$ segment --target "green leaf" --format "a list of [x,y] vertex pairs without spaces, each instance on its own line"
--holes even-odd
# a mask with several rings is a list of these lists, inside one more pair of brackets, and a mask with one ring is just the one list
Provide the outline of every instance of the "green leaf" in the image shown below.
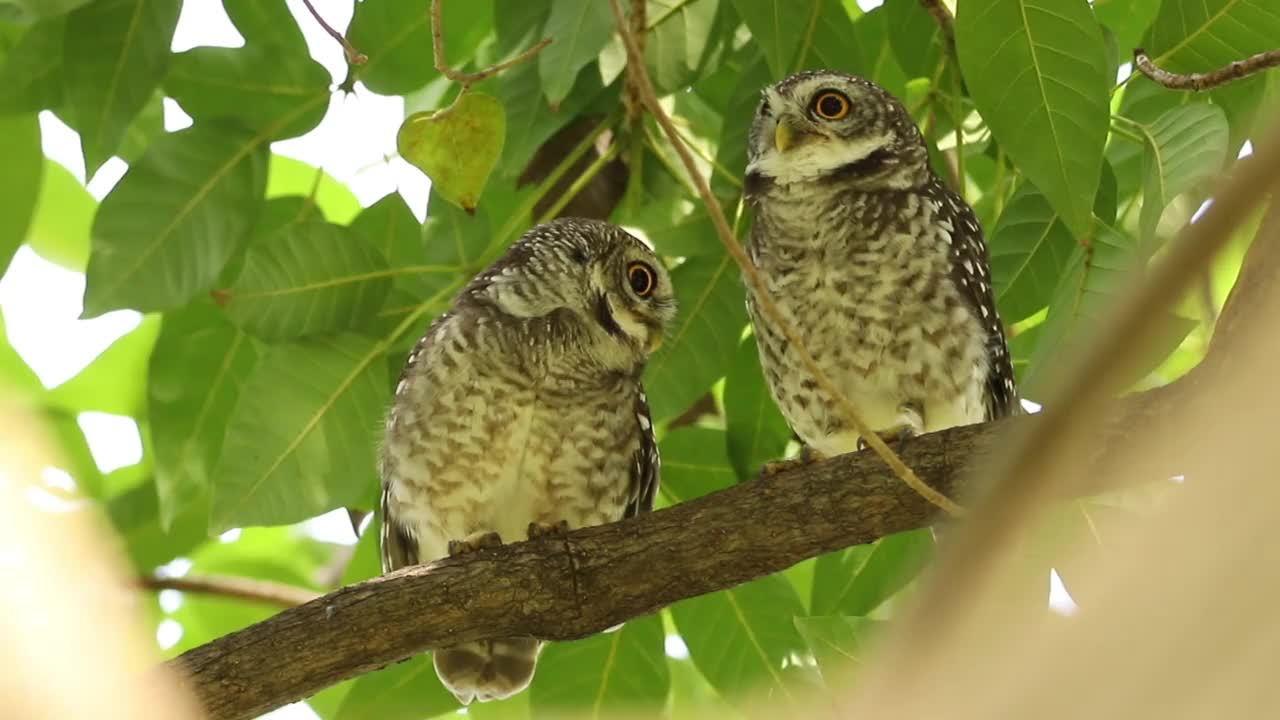
[[751,33],[752,39],[761,49],[772,80],[780,80],[794,71],[793,61],[805,37],[814,12],[818,10],[824,0],[805,0],[801,3],[794,0],[734,0],[735,7]]
[[143,482],[118,494],[107,501],[105,509],[112,526],[124,542],[125,550],[135,568],[148,574],[156,567],[186,553],[207,539],[203,525],[194,518],[184,517],[173,523],[171,531],[166,531],[160,526],[158,505],[154,483]]
[[[910,78],[933,78],[947,50],[940,30],[936,21],[918,0],[890,0],[883,5],[886,21],[889,44],[897,63]],[[937,84],[944,88],[950,87],[948,81],[940,80]]]
[[475,92],[467,92],[459,97],[450,107],[440,111],[415,113],[406,118],[397,135],[397,146],[402,157],[431,177],[432,188],[447,200],[469,211],[474,210],[489,176],[501,155],[506,128],[503,105],[492,96]]
[[1110,29],[1115,35],[1117,45],[1126,56],[1132,48],[1138,47],[1142,38],[1161,6],[1161,0],[1110,0],[1106,2],[1094,2],[1093,8],[1098,21]]
[[300,195],[311,199],[323,212],[326,219],[338,224],[348,224],[363,210],[360,203],[348,187],[335,179],[324,170],[283,155],[272,154],[270,158],[266,191],[266,198]]
[[39,378],[12,346],[5,329],[4,314],[3,308],[0,308],[0,385],[11,398],[16,394],[30,398],[44,394],[44,387]]
[[247,232],[261,203],[266,176],[266,139],[235,128],[213,124],[199,124],[157,139],[140,162],[133,164],[114,190],[104,199],[93,226],[93,250],[88,264],[84,317],[93,317],[110,310],[127,307],[148,311],[179,307],[210,286]]
[[1047,200],[1030,182],[1023,182],[1017,189],[1004,210],[990,238],[991,268],[997,300],[1002,318],[1008,324],[1016,323],[1034,314],[1047,305],[1077,245],[1076,241]]
[[867,615],[881,605],[915,578],[933,556],[934,542],[931,529],[923,528],[893,534],[876,541],[870,553],[855,575],[848,577],[844,591],[837,593],[839,599],[835,607],[828,609],[815,608],[815,612],[823,613],[833,611],[849,615]]
[[309,53],[305,38],[288,6],[282,3],[264,2],[260,0],[223,0],[222,5],[229,18],[246,41],[246,46],[273,45],[295,53]]
[[[424,251],[422,226],[417,220],[400,194],[393,191],[364,210],[352,221],[350,228],[386,259],[392,269],[400,269],[423,265]],[[423,273],[413,272],[396,272],[393,281],[394,286],[409,292],[427,294],[424,290]],[[444,206],[437,206],[435,210],[440,211]]]
[[646,65],[653,81],[661,94],[673,92],[692,83],[695,79],[710,45],[712,29],[718,16],[721,0],[648,0],[646,10],[649,30],[646,38],[645,53]]
[[985,3],[960,3],[955,29],[960,66],[974,102],[1000,144],[1030,181],[1035,182],[1077,238],[1087,234],[1109,123],[1107,60],[1101,32],[1086,0],[991,0]]
[[98,203],[78,180],[61,164],[45,159],[36,209],[27,236],[27,244],[44,259],[71,270],[84,271],[90,254],[90,231]]
[[750,692],[765,689],[775,698],[800,699],[803,695],[794,683],[804,671],[788,663],[792,656],[806,651],[807,647],[788,618],[805,614],[800,599],[789,582],[779,576],[769,576],[730,589],[679,602],[670,608],[677,630],[687,645],[693,662],[712,685],[722,694],[730,698],[741,698]]
[[[210,301],[200,301],[166,315],[150,359],[148,390],[148,404],[155,461],[156,488],[159,501],[161,527],[168,530],[179,515],[184,513],[209,491],[211,476],[220,453],[226,428],[241,388],[256,361],[257,354],[249,337],[229,324],[220,310]],[[198,523],[203,529],[206,518],[200,518]]]
[[[715,157],[717,164],[731,171],[739,178],[744,177],[747,161],[748,135],[760,101],[760,91],[769,81],[769,70],[763,59],[759,55],[744,68],[724,113],[725,119]],[[711,188],[724,207],[730,208],[736,205],[741,192],[740,186],[735,186],[717,172],[711,179]]]
[[825,69],[860,74],[866,74],[867,64],[862,55],[862,50],[849,15],[839,0],[817,0],[813,4],[812,14],[807,19],[807,33],[801,43],[793,67],[796,71],[807,69]]
[[154,139],[165,133],[164,123],[163,92],[156,90],[127,127],[115,154],[130,165],[143,157]]
[[1273,49],[1280,34],[1280,17],[1272,0],[1205,0],[1196,3],[1164,2],[1152,23],[1146,47],[1156,65],[1175,72],[1205,72],[1258,53]]
[[853,580],[865,564],[875,547],[873,543],[848,548],[819,556],[815,561],[810,594],[810,613],[816,615],[827,615],[835,612]]
[[[401,95],[420,88],[438,76],[434,64],[428,0],[365,0],[356,5],[354,16],[347,36],[351,43],[369,57],[367,63],[356,68],[357,78],[372,91],[386,95]],[[474,57],[477,46],[487,36],[493,23],[493,0],[474,0],[467,2],[442,2],[442,17],[444,41],[448,60],[455,69],[462,70],[466,62]]]
[[232,117],[276,140],[302,135],[319,125],[327,110],[326,104],[317,101],[316,97],[327,97],[330,78],[328,71],[306,53],[305,48],[291,51],[275,45],[247,45],[242,48],[200,47],[174,55],[171,68],[164,82],[165,89],[195,121],[224,117]]
[[660,711],[666,703],[670,681],[664,647],[665,636],[660,615],[651,615],[627,622],[621,629],[572,642],[549,644],[542,653],[534,679],[529,689],[529,702],[533,717],[557,717],[588,709],[596,717],[605,709],[611,714],[619,714]]
[[735,354],[747,319],[742,287],[737,267],[727,254],[718,256],[692,257],[671,272],[679,312],[663,346],[648,362],[644,381],[655,423],[663,423],[680,414],[722,376]]
[[696,426],[685,426],[669,432],[660,441],[659,448],[661,463],[660,489],[663,495],[671,499],[673,504],[690,500],[734,485],[737,480],[726,450],[726,433],[722,430]]
[[884,622],[865,618],[840,615],[794,617],[794,622],[800,634],[806,641],[829,687],[834,689],[846,687],[852,673],[861,669],[867,659],[867,645],[871,637],[882,629]]
[[4,158],[5,171],[0,177],[0,277],[4,274],[13,255],[25,239],[34,215],[44,165],[40,128],[36,114],[0,116],[0,157]]
[[370,320],[383,305],[392,283],[392,272],[382,254],[348,228],[320,222],[292,223],[274,235],[254,244],[248,249],[243,268],[227,295],[226,305],[229,316],[236,325],[258,337],[270,341],[286,340],[313,334],[355,328]]
[[498,74],[493,83],[492,91],[505,108],[507,120],[507,136],[503,145],[501,174],[513,179],[522,174],[533,155],[543,143],[577,116],[587,104],[601,94],[602,86],[598,73],[589,72],[579,73],[572,91],[555,112],[544,102],[537,64],[529,61]]
[[11,4],[16,4],[32,17],[37,18],[50,18],[65,14],[92,1],[90,0],[7,0]]
[[271,348],[251,372],[231,414],[221,457],[214,474],[210,525],[215,532],[238,526],[293,523],[362,500],[375,474],[374,437],[390,392],[382,365],[383,343],[350,334],[323,336]]
[[62,60],[66,18],[56,17],[32,24],[11,50],[0,72],[0,112],[12,113],[36,111],[55,107],[60,104],[63,93]]
[[355,681],[335,716],[335,720],[365,720],[372,717],[381,720],[420,720],[456,710],[459,706],[455,698],[440,682],[434,670],[430,654],[415,657],[362,676]]
[[160,330],[160,317],[152,315],[143,318],[138,326],[115,341],[79,373],[49,392],[50,401],[58,406],[74,412],[94,411],[132,417],[142,416],[145,406],[147,375],[145,368]]
[[1179,195],[1193,189],[1200,183],[1216,175],[1227,158],[1229,130],[1225,115],[1220,108],[1203,102],[1171,109],[1143,131],[1148,143],[1144,155],[1145,177],[1140,225],[1143,242],[1153,237],[1164,209]]
[[545,34],[554,40],[537,57],[538,70],[542,83],[542,92],[553,108],[559,105],[569,94],[580,71],[595,59],[608,42],[614,31],[614,19],[608,3],[591,0],[551,0],[551,11],[545,26]]
[[752,336],[743,341],[729,370],[724,387],[723,399],[727,430],[727,441],[730,458],[740,480],[745,481],[758,476],[764,463],[781,457],[792,435],[791,430],[778,408],[764,380],[755,338]]
[[181,5],[180,0],[98,0],[71,13],[67,20],[63,54],[66,99],[70,106],[75,125],[80,132],[87,177],[91,177],[100,165],[114,153],[130,122],[146,103],[163,78],[168,67],[171,44]]

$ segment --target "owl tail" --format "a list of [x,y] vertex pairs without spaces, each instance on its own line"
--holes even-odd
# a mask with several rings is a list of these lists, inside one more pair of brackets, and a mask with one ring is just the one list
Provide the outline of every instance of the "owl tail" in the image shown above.
[[474,699],[482,702],[506,698],[525,689],[531,682],[542,643],[532,638],[519,638],[475,642],[439,649],[434,652],[434,668],[442,682],[465,707]]

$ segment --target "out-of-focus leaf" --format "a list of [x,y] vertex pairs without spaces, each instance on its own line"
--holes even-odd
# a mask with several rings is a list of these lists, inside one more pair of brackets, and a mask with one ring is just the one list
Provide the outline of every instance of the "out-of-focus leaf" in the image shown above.
[[[725,120],[715,158],[717,163],[742,178],[745,174],[747,158],[748,135],[760,101],[760,90],[769,80],[769,69],[763,59],[758,56],[744,68],[724,115]],[[740,188],[735,186],[717,173],[711,177],[712,190],[723,204],[735,202],[740,194]]]
[[646,38],[645,60],[654,83],[660,91],[672,92],[693,82],[709,45],[713,26],[718,15],[720,0],[648,0],[646,12],[649,30]]
[[537,62],[544,95],[553,108],[558,106],[569,94],[580,71],[596,57],[608,42],[614,31],[614,20],[609,5],[595,0],[551,0],[551,11],[545,26],[545,34],[554,40],[538,55]]
[[932,532],[928,527],[894,534],[878,540],[855,576],[848,578],[848,584],[843,592],[838,593],[839,598],[835,607],[829,610],[815,607],[815,612],[823,613],[833,611],[849,615],[866,615],[881,605],[915,578],[932,556],[934,547]]
[[868,642],[884,623],[862,617],[839,615],[797,617],[793,620],[801,635],[806,641],[828,686],[834,689],[842,687],[864,664]]
[[13,347],[8,338],[5,326],[3,309],[0,307],[0,385],[10,397],[18,394],[30,397],[43,394],[44,388],[38,377]]
[[165,89],[195,121],[225,117],[231,117],[275,140],[302,135],[318,125],[326,113],[330,77],[328,71],[301,49],[291,51],[276,45],[247,45],[241,48],[199,47],[174,55],[171,68],[164,82]]
[[49,397],[54,404],[74,412],[93,411],[126,416],[141,416],[145,405],[148,360],[160,330],[160,316],[151,315],[143,318],[139,326],[115,341],[78,374],[52,390]]
[[810,597],[810,615],[827,615],[835,612],[854,579],[865,564],[875,547],[873,543],[851,547],[822,555],[817,558],[814,567]]
[[619,630],[571,642],[549,644],[542,653],[534,679],[529,689],[529,702],[533,717],[559,717],[583,711],[599,712],[605,707],[612,713],[659,711],[665,706],[670,682],[664,647],[665,637],[660,616],[653,615],[629,621]]
[[505,114],[501,103],[492,96],[475,92],[467,92],[448,108],[434,113],[416,113],[406,118],[397,135],[397,146],[402,157],[420,169],[431,178],[433,190],[449,201],[469,211],[474,210],[490,174],[501,155],[506,128]]
[[738,270],[728,255],[691,258],[671,272],[678,305],[678,315],[663,346],[648,362],[644,378],[654,422],[662,423],[681,413],[725,373],[737,349],[742,331],[746,324],[746,312]]
[[720,693],[730,698],[741,698],[750,692],[768,689],[773,698],[797,701],[805,696],[797,681],[813,680],[803,668],[788,665],[792,657],[808,649],[789,618],[806,614],[799,598],[790,583],[778,576],[769,576],[730,589],[679,602],[669,608],[678,630],[688,647],[692,659],[702,673]]
[[[889,45],[898,64],[910,78],[933,78],[947,50],[944,39],[936,21],[918,0],[888,0],[882,7],[886,17]],[[944,88],[950,88],[950,80],[943,78],[937,84]],[[944,73],[954,71],[948,68]]]
[[661,471],[661,493],[675,503],[684,502],[732,486],[737,480],[727,454],[725,431],[717,429],[687,425],[665,434],[660,443]]
[[63,38],[65,34],[65,18],[55,17],[31,25],[11,50],[0,71],[0,112],[11,113],[36,111],[54,107],[60,103],[63,91],[62,64]]
[[824,3],[839,6],[831,0],[735,0],[734,4],[743,21],[751,32],[753,40],[761,49],[772,81],[780,80],[795,70],[794,63],[800,48],[806,37],[809,23]]
[[180,518],[172,524],[172,531],[166,532],[160,525],[158,504],[154,484],[144,482],[113,497],[106,504],[106,513],[113,527],[123,540],[125,550],[135,568],[148,574],[156,567],[184,554],[206,540],[203,522],[192,514]]
[[266,176],[266,138],[227,126],[204,123],[158,138],[140,162],[134,164],[103,202],[94,222],[92,252],[87,271],[84,317],[94,317],[114,308],[132,307],[141,311],[162,310],[180,306],[211,285],[246,234],[261,203]]
[[277,341],[358,327],[373,317],[382,306],[392,283],[392,274],[383,255],[348,228],[319,222],[290,225],[248,249],[244,265],[235,283],[226,293],[225,303],[231,320],[239,327],[264,340]]
[[362,676],[355,681],[335,716],[335,720],[364,720],[370,718],[381,720],[420,720],[437,716],[456,710],[459,706],[457,700],[440,682],[434,670],[431,655],[424,654]]
[[127,163],[133,164],[144,156],[152,141],[164,133],[163,103],[164,93],[158,89],[150,97],[126,128],[115,154]]
[[226,321],[223,312],[210,301],[203,300],[166,315],[150,359],[148,392],[151,438],[155,452],[155,471],[161,526],[167,530],[177,518],[208,492],[211,476],[222,447],[226,427],[243,383],[255,363],[257,354],[249,338]]
[[801,44],[794,66],[794,70],[822,69],[861,74],[865,74],[869,66],[847,11],[838,0],[818,0],[814,5],[815,17],[809,18],[811,33]]
[[360,500],[375,477],[374,436],[390,393],[380,362],[384,348],[380,342],[349,334],[322,336],[274,347],[260,360],[246,380],[229,421],[220,461],[214,473],[210,525],[215,532],[238,526],[292,523]]
[[27,244],[44,259],[71,270],[84,271],[90,254],[90,231],[98,204],[77,179],[61,165],[45,159],[42,180],[35,211],[27,236]]
[[1087,234],[1108,130],[1110,80],[1107,76],[1106,49],[1097,23],[1086,0],[990,0],[984,3],[961,3],[955,22],[957,49],[964,78],[977,107],[1001,146],[1008,152],[1024,175],[1039,187],[1076,237]]
[[529,61],[500,73],[493,81],[492,91],[505,108],[507,128],[501,159],[501,175],[514,178],[523,173],[537,149],[562,127],[574,119],[588,103],[601,94],[602,86],[598,73],[587,72],[579,73],[572,90],[561,103],[557,112],[551,109],[544,98],[537,63]]
[[349,224],[362,210],[360,203],[348,187],[323,170],[298,160],[274,153],[270,157],[266,190],[266,198],[300,195],[311,199],[323,212],[325,218],[337,224]]
[[780,458],[792,435],[791,430],[778,408],[766,384],[761,367],[755,336],[742,341],[727,375],[723,396],[729,456],[740,480],[747,481],[758,476],[764,463]]
[[1129,0],[1119,1],[1113,0],[1105,3],[1094,3],[1094,10],[1099,22],[1111,30],[1115,35],[1117,46],[1122,49],[1122,53],[1127,55],[1129,50],[1140,46],[1140,41],[1160,8],[1161,0]]
[[35,114],[0,115],[0,158],[4,159],[5,172],[0,173],[0,277],[4,274],[13,255],[25,239],[34,214],[44,165],[40,128]]
[[80,132],[87,176],[92,176],[100,165],[115,152],[127,126],[146,103],[165,75],[170,57],[170,48],[181,5],[180,0],[98,0],[71,13],[67,19],[63,51],[65,94],[75,125]]
[[1144,241],[1153,237],[1164,208],[1176,197],[1216,174],[1226,159],[1229,130],[1225,116],[1220,108],[1203,102],[1174,108],[1165,113],[1149,127],[1143,128],[1147,143],[1144,156],[1145,178],[1140,226]]

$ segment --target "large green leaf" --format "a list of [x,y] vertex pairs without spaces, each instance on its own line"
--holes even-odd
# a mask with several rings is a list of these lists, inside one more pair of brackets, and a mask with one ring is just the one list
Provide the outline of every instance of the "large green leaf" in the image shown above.
[[65,31],[65,17],[56,17],[31,25],[11,50],[0,71],[0,112],[28,112],[59,106],[62,96],[62,50]]
[[1126,55],[1137,46],[1156,15],[1161,5],[1161,0],[1107,0],[1093,3],[1094,11],[1099,21],[1107,27],[1115,34],[1117,44],[1122,54]]
[[645,53],[646,65],[659,92],[665,94],[686,86],[695,79],[710,45],[712,29],[719,14],[720,0],[648,0],[646,10],[649,30],[646,38]]
[[51,391],[49,398],[53,404],[73,412],[100,412],[140,418],[144,413],[147,379],[146,366],[160,330],[160,317],[153,315],[144,317],[137,327],[116,340],[79,373]]
[[630,712],[660,711],[666,703],[670,681],[664,647],[665,638],[661,617],[652,615],[628,621],[621,629],[572,642],[550,644],[544,650],[538,663],[537,672],[529,689],[531,716],[553,718],[568,715],[596,718]]
[[362,206],[349,188],[322,169],[289,157],[273,153],[270,157],[266,191],[266,198],[301,195],[306,197],[323,211],[323,216],[333,223],[347,224],[361,212]]
[[661,493],[674,503],[687,501],[732,486],[736,481],[735,473],[727,455],[726,435],[723,430],[696,426],[685,426],[669,432],[661,439],[659,448],[661,461]]
[[264,137],[225,125],[203,123],[157,139],[140,162],[132,165],[115,189],[104,199],[93,226],[93,247],[87,271],[84,317],[93,317],[109,310],[126,307],[147,311],[178,307],[209,287],[246,234],[261,203],[266,178],[267,156]]
[[1144,241],[1154,236],[1157,225],[1165,208],[1179,195],[1192,189],[1218,172],[1227,158],[1229,129],[1223,110],[1203,102],[1174,108],[1163,114],[1149,127],[1142,127],[1147,143],[1144,156],[1145,176],[1140,227]]
[[[420,88],[438,75],[434,65],[428,0],[365,0],[356,5],[355,13],[347,36],[353,45],[368,56],[368,61],[357,69],[357,77],[372,91],[387,95],[400,95]],[[473,57],[475,50],[493,24],[493,0],[470,0],[466,2],[442,2],[442,17],[447,58],[455,68],[462,69],[465,62]]]
[[335,716],[335,720],[365,720],[372,717],[381,720],[422,720],[455,710],[459,707],[457,700],[440,682],[434,670],[430,654],[415,657],[362,676],[355,681]]
[[847,576],[843,590],[836,593],[836,604],[832,607],[818,607],[815,601],[814,614],[836,612],[849,615],[866,615],[881,605],[914,579],[932,556],[934,547],[932,532],[929,528],[894,533],[877,541],[854,575]]
[[764,463],[781,457],[793,433],[775,403],[763,377],[756,341],[753,335],[747,338],[739,347],[726,379],[723,396],[729,455],[739,479],[748,480],[758,476]]
[[809,32],[802,42],[793,66],[794,70],[822,69],[861,74],[866,74],[868,66],[848,12],[839,0],[815,0],[812,16],[808,18]]
[[1099,27],[1086,0],[990,0],[984,3],[961,3],[955,23],[957,49],[964,78],[975,103],[996,138],[1027,178],[1038,186],[1076,237],[1086,236],[1090,223],[1090,211],[1097,187],[1108,126],[1108,101],[1110,84],[1105,47]]
[[[161,527],[167,530],[177,518],[208,492],[212,473],[222,448],[225,431],[242,385],[256,361],[257,353],[250,338],[227,322],[221,310],[210,301],[202,300],[166,315],[150,359],[148,390],[148,401]],[[203,527],[205,518],[198,523]]]
[[116,495],[105,503],[105,512],[112,526],[123,542],[125,550],[134,567],[141,572],[149,574],[158,566],[186,553],[207,539],[202,522],[196,517],[184,517],[173,523],[169,532],[162,528],[159,519],[159,511],[154,483],[143,482]]
[[61,164],[45,159],[36,209],[26,239],[27,244],[44,259],[71,270],[84,271],[90,254],[90,239],[92,223],[98,204],[81,183]]
[[796,685],[797,679],[810,679],[804,669],[791,664],[792,658],[808,649],[789,618],[805,614],[802,604],[791,584],[780,576],[769,576],[730,589],[679,602],[670,608],[678,631],[688,647],[692,660],[707,679],[721,694],[731,698],[740,698],[750,692],[767,688],[775,699],[800,700],[804,694]]
[[330,78],[328,71],[308,55],[304,49],[290,51],[277,45],[248,45],[242,48],[200,47],[174,55],[171,68],[164,82],[165,91],[196,121],[224,117],[232,117],[276,140],[302,135],[317,126],[325,115],[326,104],[316,99],[327,97]]
[[0,277],[4,274],[13,255],[25,239],[34,214],[44,166],[40,128],[35,114],[0,115],[0,157],[4,158],[5,172],[0,175]]
[[[744,177],[747,161],[748,135],[760,101],[760,91],[769,80],[769,67],[758,54],[743,70],[724,112],[725,119],[715,157],[717,164],[727,169],[738,178]],[[726,208],[732,208],[732,203],[736,203],[741,191],[740,185],[736,186],[717,172],[711,179],[711,188],[718,199]]]
[[282,3],[264,2],[260,0],[223,0],[222,5],[228,16],[245,40],[247,46],[260,45],[274,45],[290,51],[306,54],[308,50],[305,38],[287,5]]
[[149,99],[164,77],[170,58],[170,48],[181,5],[181,0],[98,0],[73,12],[68,16],[63,49],[65,92],[76,127],[80,132],[87,176],[91,177],[99,166],[114,153],[128,125]]
[[539,54],[537,61],[543,94],[553,107],[558,106],[569,94],[581,69],[593,61],[608,42],[614,31],[614,19],[608,3],[595,0],[550,0],[551,10],[544,31],[554,41]]
[[556,111],[549,107],[543,96],[543,87],[539,77],[538,62],[528,62],[502,72],[493,81],[492,92],[502,102],[507,118],[507,129],[499,171],[507,177],[516,178],[522,173],[538,148],[562,127],[574,119],[588,103],[601,94],[602,86],[599,74],[592,72],[579,73],[571,91]]
[[392,273],[384,256],[370,244],[346,227],[318,222],[291,223],[272,236],[255,243],[249,248],[240,275],[224,297],[229,316],[236,325],[262,339],[276,341],[359,327],[372,318],[383,305],[392,283]]
[[355,335],[329,335],[273,347],[258,363],[246,380],[229,421],[221,457],[214,474],[210,525],[216,532],[237,526],[293,523],[362,500],[375,475],[374,441],[390,391],[381,363],[386,344]]
[[681,413],[724,374],[736,352],[746,320],[745,302],[738,269],[728,255],[690,258],[671,273],[678,306],[678,315],[662,348],[649,360],[644,380],[655,422],[662,423]]
[[[386,259],[391,268],[398,270],[415,266],[423,267],[424,253],[422,226],[417,220],[400,194],[393,191],[364,210],[353,220],[350,227]],[[423,293],[423,272],[396,272],[393,281],[394,287],[413,293]]]
[[839,5],[833,0],[734,0],[735,7],[749,30],[753,40],[761,49],[772,80],[780,80],[795,70],[793,63],[801,46],[808,34],[807,29],[824,2]]
[[881,629],[882,622],[860,617],[841,615],[828,615],[824,616],[796,617],[794,622],[798,630],[807,643],[828,686],[834,689],[844,689],[850,677],[867,662],[866,651],[870,638]]
[[810,614],[823,615],[835,612],[853,580],[865,564],[875,547],[874,542],[824,554],[815,560],[810,593]]

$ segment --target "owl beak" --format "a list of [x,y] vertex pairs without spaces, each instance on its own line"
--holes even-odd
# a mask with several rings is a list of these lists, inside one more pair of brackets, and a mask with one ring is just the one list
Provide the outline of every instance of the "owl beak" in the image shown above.
[[784,153],[790,149],[804,144],[814,137],[811,133],[798,129],[788,121],[782,119],[775,128],[775,147],[779,152]]

